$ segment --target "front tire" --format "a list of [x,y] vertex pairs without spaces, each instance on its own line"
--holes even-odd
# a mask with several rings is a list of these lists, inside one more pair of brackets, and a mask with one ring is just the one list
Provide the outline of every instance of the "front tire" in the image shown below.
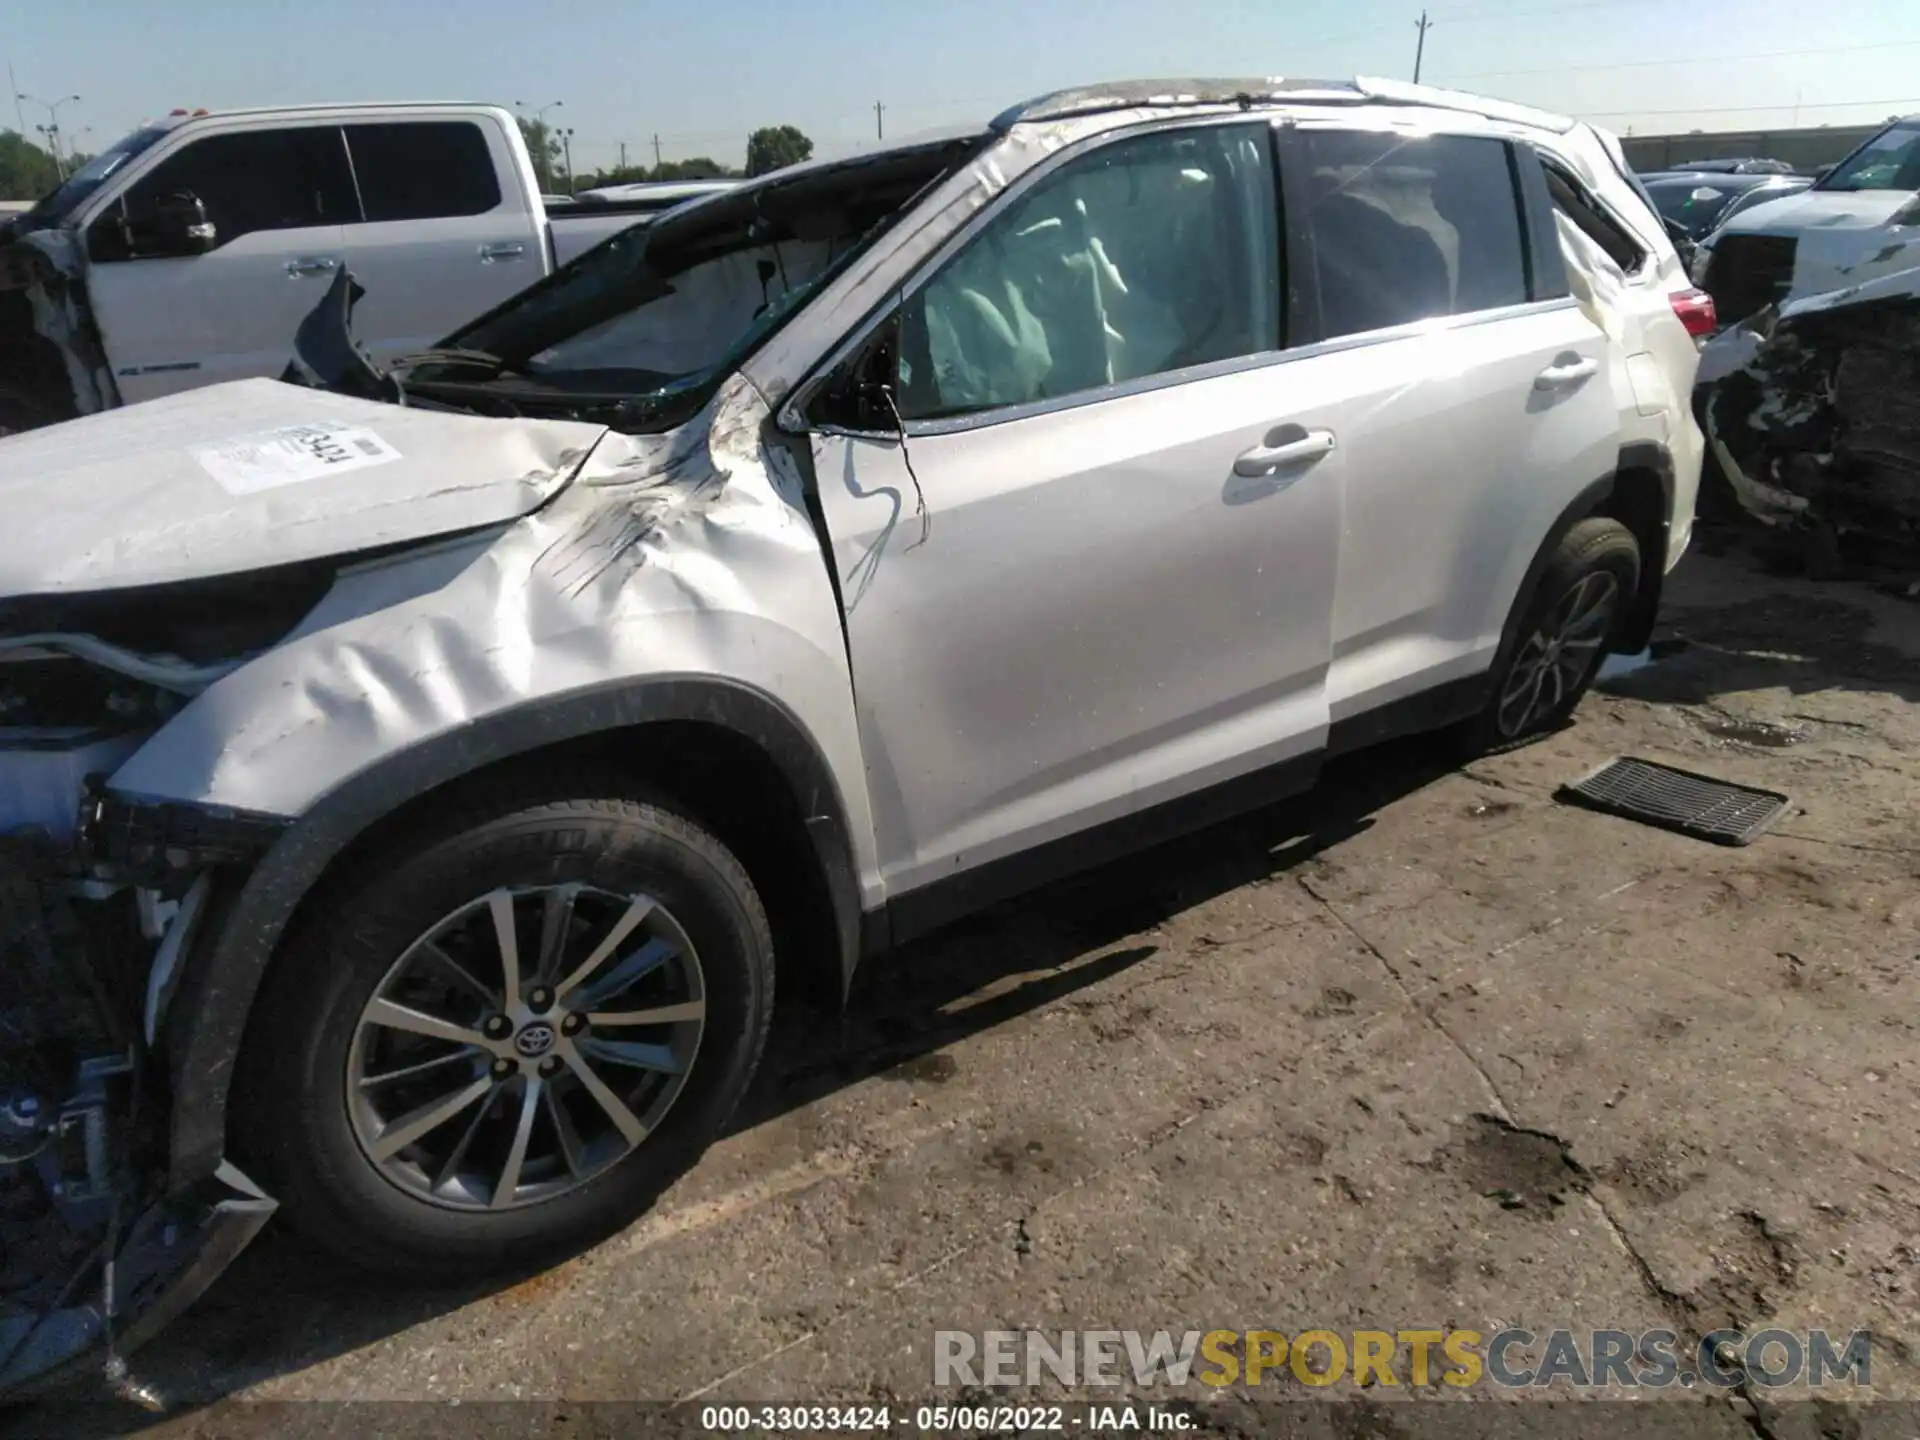
[[723,845],[692,820],[660,804],[628,798],[558,799],[521,787],[475,797],[465,808],[358,864],[316,900],[269,975],[246,1038],[235,1102],[237,1146],[305,1237],[350,1262],[406,1278],[469,1277],[548,1263],[626,1224],[708,1146],[739,1103],[763,1052],[772,1012],[774,961],[767,919],[746,871]]
[[1623,524],[1607,517],[1593,517],[1577,522],[1556,545],[1494,669],[1487,707],[1466,725],[1461,738],[1468,753],[1477,754],[1514,745],[1564,725],[1592,683],[1638,587],[1642,563],[1638,542]]

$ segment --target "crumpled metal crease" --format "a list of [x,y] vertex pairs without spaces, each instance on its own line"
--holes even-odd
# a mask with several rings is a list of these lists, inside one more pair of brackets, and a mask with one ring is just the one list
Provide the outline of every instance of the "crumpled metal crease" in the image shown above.
[[[767,406],[750,383],[736,376],[682,430],[663,436],[606,435],[572,484],[548,505],[467,551],[396,559],[342,577],[323,608],[327,620],[254,659],[189,702],[112,780],[123,789],[294,817],[367,765],[487,715],[589,687],[666,672],[731,677],[778,695],[859,773],[838,612],[796,478],[771,474],[760,451]],[[402,577],[415,564],[446,572],[411,586]]]
[[13,243],[33,252],[37,260],[35,276],[25,288],[36,333],[56,346],[66,370],[76,414],[85,415],[108,409],[119,402],[113,375],[73,297],[84,270],[77,234],[63,229],[48,229],[17,237]]

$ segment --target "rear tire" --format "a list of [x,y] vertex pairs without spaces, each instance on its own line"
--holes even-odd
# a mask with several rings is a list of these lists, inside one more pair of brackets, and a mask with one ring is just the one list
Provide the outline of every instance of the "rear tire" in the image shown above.
[[1642,564],[1638,542],[1622,523],[1606,517],[1593,517],[1577,522],[1556,545],[1532,594],[1521,601],[1526,608],[1503,646],[1492,673],[1491,695],[1485,708],[1462,727],[1457,738],[1468,755],[1505,748],[1560,727],[1568,720],[1594,679],[1638,587]]
[[[663,805],[631,798],[562,798],[522,785],[489,791],[364,861],[317,898],[271,970],[249,1027],[235,1093],[236,1147],[305,1237],[351,1263],[409,1279],[470,1278],[553,1262],[631,1221],[716,1138],[747,1088],[764,1049],[773,1007],[774,956],[767,920],[748,875],[728,850],[694,821]],[[473,1097],[409,1140],[406,1133],[464,1095]]]

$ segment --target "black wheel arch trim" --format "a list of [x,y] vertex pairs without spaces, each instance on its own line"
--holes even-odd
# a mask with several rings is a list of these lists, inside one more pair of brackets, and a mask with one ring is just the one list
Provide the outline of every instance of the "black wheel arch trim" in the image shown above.
[[1620,449],[1616,474],[1629,470],[1652,472],[1661,488],[1661,501],[1654,554],[1643,555],[1639,591],[1623,619],[1617,647],[1625,653],[1636,653],[1648,645],[1656,622],[1663,593],[1673,523],[1676,474],[1673,456],[1667,447],[1654,441],[1629,442]]
[[1664,581],[1665,549],[1671,527],[1674,468],[1671,456],[1663,445],[1638,441],[1620,448],[1616,469],[1585,486],[1563,510],[1538,547],[1512,603],[1489,677],[1500,674],[1518,642],[1520,623],[1529,610],[1544,571],[1558,545],[1578,522],[1606,511],[1621,472],[1631,468],[1653,472],[1662,488],[1663,504],[1657,539],[1660,554],[1642,557],[1640,589],[1626,615],[1615,647],[1629,653],[1645,648],[1657,615]]
[[173,1097],[170,1169],[176,1184],[212,1173],[225,1152],[227,1104],[237,1055],[259,986],[297,908],[350,845],[370,828],[430,792],[493,765],[571,741],[657,722],[699,721],[727,730],[758,746],[784,777],[800,810],[831,909],[843,992],[861,955],[863,919],[852,835],[840,790],[824,757],[799,719],[767,693],[740,683],[699,676],[653,678],[596,687],[500,711],[397,753],[343,783],[285,829],[247,876],[229,878],[166,1015],[166,1043]]

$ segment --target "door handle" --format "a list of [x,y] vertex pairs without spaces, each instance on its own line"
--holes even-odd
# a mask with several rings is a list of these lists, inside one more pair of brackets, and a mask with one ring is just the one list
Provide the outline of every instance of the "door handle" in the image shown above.
[[1244,452],[1234,460],[1233,470],[1236,475],[1250,478],[1267,475],[1286,465],[1318,461],[1336,448],[1336,437],[1332,431],[1324,429],[1309,430],[1297,425],[1284,425],[1269,437],[1279,443],[1257,446]]
[[284,267],[287,275],[296,278],[330,273],[338,267],[336,259],[320,257],[305,257],[288,261]]
[[499,260],[520,258],[525,254],[526,246],[520,242],[504,242],[480,245],[479,254],[482,263],[489,264]]
[[1533,387],[1540,391],[1552,391],[1570,388],[1597,373],[1600,363],[1595,359],[1578,356],[1570,353],[1557,358],[1555,362],[1536,376]]

